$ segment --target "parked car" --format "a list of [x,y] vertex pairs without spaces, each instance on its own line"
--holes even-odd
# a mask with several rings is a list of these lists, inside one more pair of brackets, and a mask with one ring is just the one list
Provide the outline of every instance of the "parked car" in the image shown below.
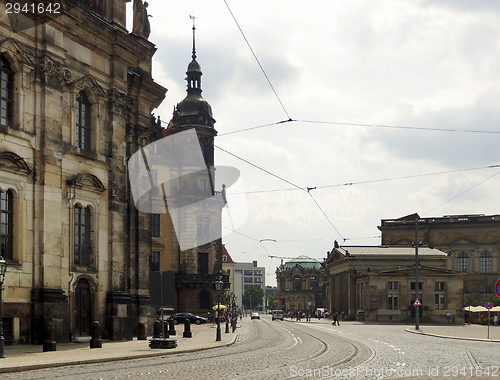
[[274,310],[272,314],[272,320],[279,319],[283,321],[284,315],[283,311],[281,310]]
[[259,313],[255,312],[251,314],[251,318],[252,320],[255,319],[259,319],[260,321],[260,317]]
[[184,313],[176,313],[171,315],[170,318],[174,320],[174,324],[183,323],[187,319],[189,319],[191,323],[195,323],[198,325],[209,322],[208,321],[208,319],[203,317],[197,316],[190,313]]

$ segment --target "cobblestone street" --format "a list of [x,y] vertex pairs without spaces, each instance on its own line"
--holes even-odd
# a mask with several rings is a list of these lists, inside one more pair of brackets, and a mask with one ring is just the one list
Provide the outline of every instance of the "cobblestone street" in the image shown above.
[[499,377],[498,366],[499,343],[445,339],[406,332],[407,325],[373,325],[348,322],[335,327],[325,320],[310,322],[271,321],[268,315],[259,320],[243,319],[236,344],[231,346],[186,354],[171,355],[153,358],[26,372],[0,376],[1,379],[66,379],[279,379],[301,378],[362,379],[392,378],[439,379],[480,377],[484,378]]

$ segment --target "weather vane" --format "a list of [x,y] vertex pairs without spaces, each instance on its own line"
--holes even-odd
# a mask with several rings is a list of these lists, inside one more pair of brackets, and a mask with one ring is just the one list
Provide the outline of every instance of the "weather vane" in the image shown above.
[[188,16],[191,17],[189,18],[193,20],[193,29],[195,29],[195,19],[197,18],[194,14],[194,13],[193,11],[193,15]]

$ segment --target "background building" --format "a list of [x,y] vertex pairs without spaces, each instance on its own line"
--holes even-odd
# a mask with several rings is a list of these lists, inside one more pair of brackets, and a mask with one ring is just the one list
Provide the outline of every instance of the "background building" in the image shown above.
[[326,285],[328,281],[327,271],[323,263],[306,256],[300,256],[281,265],[276,269],[278,309],[286,311],[303,311],[312,313],[318,307],[322,308],[326,306],[325,302],[327,294],[327,289]]
[[[464,301],[468,298],[481,302],[486,298],[494,294],[494,286],[500,275],[500,215],[484,215],[460,215],[437,217],[420,218],[418,222],[419,239],[425,245],[432,246],[449,254],[450,258],[447,263],[447,269],[454,271],[466,273],[463,287]],[[382,220],[379,228],[382,233],[382,245],[410,245],[415,239],[415,223],[410,217]]]
[[378,321],[402,321],[415,314],[413,304],[417,296],[423,305],[420,309],[421,316],[438,321],[445,322],[447,312],[458,322],[462,317],[462,291],[464,274],[447,269],[451,258],[447,253],[426,247],[419,248],[419,291],[416,293],[415,276],[415,249],[411,247],[383,246],[336,246],[325,261],[330,275],[328,309],[343,313],[347,317]]
[[[263,289],[265,289],[265,267],[258,267],[257,261],[253,261],[252,263],[236,263],[234,267],[235,275],[235,290],[236,304],[240,306],[242,302],[244,291],[248,286],[254,285],[259,286]],[[262,300],[260,300],[254,306],[253,303],[251,309],[265,312],[265,295]]]

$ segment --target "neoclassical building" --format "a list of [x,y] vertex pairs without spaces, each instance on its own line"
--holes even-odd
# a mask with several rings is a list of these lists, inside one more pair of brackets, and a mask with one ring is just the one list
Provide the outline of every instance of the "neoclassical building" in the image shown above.
[[343,312],[346,317],[376,321],[403,321],[415,316],[414,301],[418,298],[422,305],[419,311],[421,316],[444,323],[448,312],[457,323],[462,317],[462,291],[464,274],[447,269],[451,258],[446,252],[427,247],[419,247],[419,276],[418,293],[415,278],[415,249],[407,246],[341,246],[335,245],[325,262],[329,272],[329,289],[328,308],[338,312]]
[[131,201],[127,159],[142,147],[161,137],[162,128],[151,120],[151,113],[163,100],[166,89],[154,81],[151,74],[155,45],[143,36],[129,33],[126,28],[126,0],[111,0],[102,2],[80,0],[57,17],[39,25],[23,26],[24,19],[6,16],[5,4],[0,4],[0,175],[1,253],[8,263],[3,295],[4,332],[8,342],[42,343],[47,320],[54,322],[56,342],[67,342],[74,337],[89,336],[91,321],[100,321],[104,337],[113,340],[132,339],[137,322],[144,321],[150,330],[155,317],[149,306],[150,215],[139,212]]
[[313,312],[315,308],[327,307],[326,302],[328,295],[327,283],[328,281],[328,272],[324,263],[303,255],[288,261],[281,265],[276,269],[277,287],[277,294],[278,308],[286,312],[293,311]]
[[[466,274],[463,285],[464,301],[470,296],[477,301],[481,301],[494,294],[494,286],[500,275],[500,215],[487,215],[455,215],[439,217],[431,217],[419,218],[418,222],[419,240],[425,245],[432,246],[447,253],[450,257],[447,265],[447,269]],[[401,218],[382,220],[379,229],[382,233],[382,245],[404,245],[409,246],[415,239],[415,222],[406,216]]]

